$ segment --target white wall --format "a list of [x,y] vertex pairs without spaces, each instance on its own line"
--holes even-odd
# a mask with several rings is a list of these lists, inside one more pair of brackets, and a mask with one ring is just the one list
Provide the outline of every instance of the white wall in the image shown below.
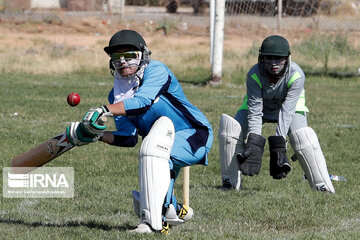
[[60,8],[60,0],[31,0],[30,4],[31,8]]
[[[123,13],[125,5],[125,0],[108,0],[108,1],[103,7],[104,11],[108,11],[109,6],[110,4],[111,12],[114,13]],[[104,3],[106,2],[105,0]]]

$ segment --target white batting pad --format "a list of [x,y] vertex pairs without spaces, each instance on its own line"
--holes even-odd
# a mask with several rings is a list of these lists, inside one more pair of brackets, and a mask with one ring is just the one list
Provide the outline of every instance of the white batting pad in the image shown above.
[[326,161],[320,146],[317,135],[312,128],[308,127],[304,127],[295,131],[290,134],[289,139],[292,147],[303,169],[312,189],[334,193],[336,192],[331,181],[329,175],[327,168]]
[[226,114],[222,114],[220,120],[218,136],[219,142],[220,158],[220,162],[222,177],[222,179],[229,179],[231,184],[236,190],[240,190],[241,180],[241,173],[238,169],[238,165],[236,157],[236,153],[243,152],[243,141],[242,130],[240,124],[233,118]]
[[144,139],[140,148],[139,165],[140,191],[140,214],[142,223],[147,222],[155,230],[162,230],[162,211],[164,200],[170,184],[170,173],[169,160],[172,147],[174,141],[175,133],[174,125],[170,119],[166,117],[160,117],[153,125],[148,135]]

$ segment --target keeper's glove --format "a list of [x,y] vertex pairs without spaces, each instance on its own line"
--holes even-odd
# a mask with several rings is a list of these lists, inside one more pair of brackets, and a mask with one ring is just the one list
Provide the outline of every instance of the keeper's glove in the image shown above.
[[269,143],[270,157],[270,175],[275,179],[280,179],[285,178],[287,174],[291,171],[291,166],[287,157],[286,152],[286,142],[283,136],[270,136],[268,139]]
[[236,156],[238,161],[239,166],[239,170],[241,170],[242,174],[252,176],[259,173],[261,167],[262,157],[266,140],[263,136],[254,133],[250,133],[245,144],[244,150],[242,153],[238,153]]

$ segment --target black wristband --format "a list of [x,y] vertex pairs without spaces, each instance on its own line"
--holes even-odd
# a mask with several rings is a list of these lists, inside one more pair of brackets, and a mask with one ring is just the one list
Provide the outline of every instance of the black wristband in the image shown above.
[[106,112],[110,112],[110,111],[106,105],[103,105],[102,108],[105,109]]

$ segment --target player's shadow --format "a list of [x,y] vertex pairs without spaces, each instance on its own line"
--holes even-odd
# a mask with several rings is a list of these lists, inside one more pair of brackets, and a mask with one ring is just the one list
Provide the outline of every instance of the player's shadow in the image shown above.
[[18,225],[22,225],[32,227],[56,227],[60,228],[67,227],[86,227],[90,229],[97,229],[107,231],[116,230],[121,231],[125,231],[133,229],[135,227],[128,224],[125,224],[121,226],[113,226],[93,221],[86,221],[88,222],[80,221],[70,221],[63,223],[52,223],[36,221],[34,222],[27,222],[22,220],[6,219],[0,219],[0,223],[13,224]]

